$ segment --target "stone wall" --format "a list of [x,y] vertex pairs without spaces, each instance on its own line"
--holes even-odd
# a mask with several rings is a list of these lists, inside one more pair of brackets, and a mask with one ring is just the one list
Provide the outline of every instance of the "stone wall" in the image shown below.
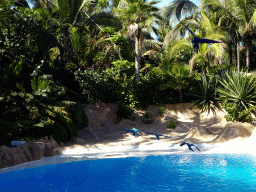
[[0,146],[0,168],[3,168],[13,166],[31,161],[39,160],[43,158],[44,157],[50,157],[61,154],[61,149],[60,151],[59,146],[55,140],[51,137],[48,139],[47,135],[46,137],[40,139],[34,142],[35,141],[28,141],[25,143],[21,145],[14,147]]

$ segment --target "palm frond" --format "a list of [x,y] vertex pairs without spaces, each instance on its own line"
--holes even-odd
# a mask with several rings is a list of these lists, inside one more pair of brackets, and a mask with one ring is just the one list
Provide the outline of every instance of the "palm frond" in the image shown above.
[[180,20],[182,10],[183,11],[184,11],[183,15],[185,13],[190,13],[194,11],[196,11],[194,10],[198,7],[191,1],[185,0],[183,1],[181,1],[177,6],[176,11],[176,15],[179,20]]
[[176,40],[169,44],[167,48],[166,46],[167,56],[170,60],[171,59],[180,51],[183,50],[187,50],[192,51],[193,49],[192,45],[185,39],[181,40]]
[[197,7],[195,4],[190,1],[178,0],[174,0],[174,1],[163,8],[162,7],[161,14],[166,20],[170,20],[170,18],[174,17],[178,19],[180,19],[181,12],[183,11],[185,13],[194,13]]
[[116,17],[111,13],[109,12],[99,12],[101,13],[94,14],[89,17],[93,17],[92,20],[94,20],[98,25],[103,26],[108,26],[115,27],[117,30],[121,30],[122,26],[122,22]]
[[256,25],[256,10],[255,10],[249,22],[249,26],[252,28],[254,28]]
[[154,55],[158,53],[159,51],[155,49],[151,49],[142,54],[142,56],[150,55]]
[[148,49],[152,49],[160,51],[162,47],[161,48],[162,43],[151,39],[144,39],[143,44],[144,48],[148,50]]

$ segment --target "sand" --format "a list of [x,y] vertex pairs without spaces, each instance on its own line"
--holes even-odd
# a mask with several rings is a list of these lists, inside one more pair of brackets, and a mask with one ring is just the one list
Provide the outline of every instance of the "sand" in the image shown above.
[[[200,113],[200,110],[192,108],[190,103],[172,104],[165,104],[166,110],[162,116],[157,115],[159,106],[155,105],[149,106],[147,110],[151,112],[154,122],[150,124],[143,124],[141,121],[141,117],[145,110],[136,108],[131,118],[129,119],[125,119],[117,123],[115,113],[117,108],[117,104],[111,104],[99,103],[97,104],[84,104],[83,106],[89,119],[89,125],[83,130],[78,131],[77,138],[74,139],[66,144],[60,146],[61,150],[89,148],[100,148],[116,146],[150,146],[161,143],[162,144],[178,144],[184,141],[200,144],[209,143],[209,144],[224,143],[234,140],[242,141],[256,135],[255,129],[255,125],[251,123],[231,122],[227,122],[224,117],[226,113],[225,111],[221,111],[206,113]],[[130,133],[125,133],[121,128],[128,129],[137,128],[143,135],[135,137]],[[169,137],[170,138],[160,137],[160,140],[157,140],[156,136],[145,133],[145,131],[161,134]],[[175,129],[171,129],[167,128],[167,125],[170,120],[174,120],[177,123]]]

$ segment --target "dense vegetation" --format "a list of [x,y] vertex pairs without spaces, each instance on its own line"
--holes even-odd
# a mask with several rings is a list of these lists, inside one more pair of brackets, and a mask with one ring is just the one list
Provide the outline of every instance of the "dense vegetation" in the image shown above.
[[[66,142],[76,135],[77,131],[86,127],[88,120],[80,103],[95,103],[100,102],[119,103],[118,119],[127,118],[133,112],[129,107],[141,107],[146,109],[148,105],[155,104],[159,105],[184,102],[193,102],[204,111],[214,110],[224,108],[228,113],[225,119],[235,121],[252,121],[252,115],[255,111],[256,93],[255,77],[245,77],[245,73],[254,70],[255,50],[256,1],[238,0],[202,0],[200,8],[190,1],[175,0],[162,9],[158,9],[155,1],[137,0],[98,0],[94,1],[86,0],[2,0],[0,6],[0,103],[1,107],[0,122],[1,132],[0,141],[17,139],[32,140],[51,134],[58,142]],[[198,37],[215,40],[222,43],[208,44],[199,44],[199,52],[194,51],[192,41],[193,37],[179,20],[189,27]]]

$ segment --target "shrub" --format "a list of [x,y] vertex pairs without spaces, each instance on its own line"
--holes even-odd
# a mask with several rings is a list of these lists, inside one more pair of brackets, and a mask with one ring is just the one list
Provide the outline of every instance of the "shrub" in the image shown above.
[[153,122],[153,118],[151,113],[148,111],[147,111],[143,114],[142,119],[142,123],[147,124],[149,124]]
[[[38,101],[36,96],[34,97],[30,94],[19,93],[15,92],[9,92],[4,90],[2,91],[6,93],[1,94],[0,105],[1,110],[0,115],[0,128],[2,135],[0,138],[0,140],[11,140],[21,138],[26,136],[33,135],[38,131],[38,127],[36,125],[42,121],[43,121],[45,106]],[[35,112],[35,108],[37,109]]]
[[166,109],[167,108],[163,105],[161,105],[158,109],[158,114],[161,116],[165,113]]
[[16,127],[14,123],[11,123],[7,121],[0,119],[0,131],[1,129],[0,141],[9,141],[13,140],[14,136],[12,135],[16,133],[15,132],[14,130],[16,129]]
[[131,87],[130,92],[136,102],[138,107],[147,108],[149,105],[154,104],[165,103],[165,102],[170,100],[170,90],[161,90],[159,85],[166,84],[166,80],[162,75],[155,71],[150,71],[144,76],[140,75],[140,82],[135,81],[134,83],[133,81],[133,86]]
[[86,115],[82,107],[78,106],[72,106],[71,113],[66,114],[66,108],[62,105],[57,107],[62,111],[55,112],[56,106],[51,106],[47,104],[41,103],[41,95],[33,95],[25,93],[16,93],[8,92],[5,94],[1,94],[0,101],[0,106],[2,110],[0,112],[0,130],[2,133],[0,140],[8,140],[10,141],[15,139],[34,140],[44,136],[48,136],[52,135],[54,139],[58,139],[58,142],[65,142],[69,141],[72,137],[76,136],[78,128],[82,128],[83,126],[87,126],[88,120]]
[[187,95],[193,90],[193,85],[197,78],[197,76],[190,76],[188,67],[183,65],[178,64],[174,64],[168,68],[163,68],[163,73],[162,75],[165,80],[168,83],[159,84],[161,85],[159,87],[161,91],[168,91],[167,95],[169,97],[168,101],[169,105],[170,103],[191,102],[192,98],[191,95]]
[[220,96],[219,100],[222,101],[224,109],[229,113],[225,116],[227,121],[251,121],[252,119],[251,112],[255,111],[256,97],[256,90],[255,77],[252,76],[248,77],[244,77],[243,72],[244,71],[238,72],[234,70],[230,70],[226,72],[225,73],[224,77],[225,76],[220,82],[222,86],[218,89]]
[[116,113],[118,120],[121,121],[123,119],[128,119],[132,114],[132,113],[134,110],[122,103],[118,103],[118,107]]
[[134,72],[135,74],[135,63],[133,62],[129,62],[126,60],[117,60],[113,62],[112,63],[110,63],[114,65],[114,69],[116,70],[120,70],[119,71],[120,76],[124,75],[124,74],[128,76],[126,77],[130,77],[133,76]]
[[168,128],[173,129],[176,127],[174,120],[171,120],[168,124]]
[[245,109],[233,102],[232,103],[224,102],[223,105],[223,107],[226,111],[228,113],[225,117],[227,121],[233,121],[233,122],[237,121],[244,122],[248,122],[252,120],[252,116],[251,115],[252,111],[255,111],[255,107],[250,107],[252,108]]
[[56,142],[60,145],[62,141],[63,142],[65,143],[68,142],[67,137],[67,133],[65,129],[63,129],[61,125],[57,123],[52,129],[51,132],[51,134],[50,134]]
[[85,129],[83,128],[88,126],[88,118],[85,112],[83,107],[82,107],[80,103],[77,103],[72,105],[66,106],[66,110],[67,110],[70,116],[70,117],[74,123],[76,127],[80,130]]
[[67,142],[77,135],[77,128],[71,119],[67,116],[59,113],[60,112],[55,112],[51,111],[50,118],[53,122],[49,127],[48,125],[49,135],[53,136],[53,137],[58,143],[59,145],[61,142],[65,143]]
[[220,110],[220,106],[217,99],[218,95],[217,91],[216,90],[218,85],[218,81],[216,77],[217,76],[213,76],[203,75],[205,76],[201,76],[201,78],[194,86],[194,93],[191,93],[190,95],[195,97],[196,98],[193,102],[194,105],[200,109],[201,109],[202,112],[206,111],[210,112],[211,111],[215,112],[216,108]]
[[244,77],[242,72],[239,73],[234,70],[229,71],[231,72],[225,72],[225,79],[221,80],[220,81],[220,82],[222,86],[217,90],[220,94],[220,100],[224,102],[226,101],[229,103],[236,103],[237,107],[238,107],[243,110],[247,110],[252,107],[256,104],[256,90],[255,77],[253,76],[248,77]]
[[121,87],[120,83],[115,80],[112,73],[106,73],[105,71],[99,70],[93,70],[91,69],[85,70],[82,73],[80,69],[79,70],[75,72],[76,79],[79,83],[82,88],[83,95],[87,98],[89,103],[96,103],[100,101],[103,102],[109,103],[113,103],[118,102],[119,96],[119,95],[116,91],[121,89]]

